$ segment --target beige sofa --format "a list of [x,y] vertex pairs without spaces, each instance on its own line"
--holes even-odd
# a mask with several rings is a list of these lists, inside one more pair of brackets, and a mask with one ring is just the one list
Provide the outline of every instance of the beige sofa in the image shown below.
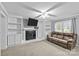
[[55,32],[51,32],[53,33],[49,33],[47,36],[47,40],[51,42],[61,46],[65,48],[70,50],[74,48],[76,44],[77,34],[71,33],[67,33]]

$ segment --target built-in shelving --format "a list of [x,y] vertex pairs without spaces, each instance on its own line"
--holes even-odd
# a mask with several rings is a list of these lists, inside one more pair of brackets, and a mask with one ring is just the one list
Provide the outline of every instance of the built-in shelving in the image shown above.
[[[15,44],[20,44],[21,43],[22,35],[22,19],[21,18],[9,17],[8,20],[8,42],[7,40],[8,44],[8,47],[11,47],[17,45]],[[12,43],[11,44],[11,42],[12,42]]]

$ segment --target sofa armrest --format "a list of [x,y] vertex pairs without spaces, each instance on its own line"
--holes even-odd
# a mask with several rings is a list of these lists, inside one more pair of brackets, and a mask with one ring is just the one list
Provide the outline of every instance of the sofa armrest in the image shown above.
[[72,39],[68,39],[67,41],[69,42],[70,41],[71,42],[75,40]]
[[69,39],[67,43],[67,48],[71,50],[72,49],[74,48],[76,43],[74,39]]
[[47,37],[51,37],[51,33],[49,33],[48,32]]
[[75,40],[74,39],[70,39],[66,42],[69,44],[74,44],[75,42]]
[[51,34],[52,33],[48,33],[47,36],[47,40],[50,40]]

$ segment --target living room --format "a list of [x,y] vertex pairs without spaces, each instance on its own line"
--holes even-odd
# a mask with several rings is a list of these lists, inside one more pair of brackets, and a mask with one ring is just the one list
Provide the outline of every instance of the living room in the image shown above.
[[[79,54],[79,6],[79,2],[0,2],[0,11],[1,9],[0,16],[1,16],[0,23],[0,38],[1,42],[0,46],[1,52],[1,56],[75,56],[73,55],[78,56]],[[57,52],[59,53],[56,53]]]

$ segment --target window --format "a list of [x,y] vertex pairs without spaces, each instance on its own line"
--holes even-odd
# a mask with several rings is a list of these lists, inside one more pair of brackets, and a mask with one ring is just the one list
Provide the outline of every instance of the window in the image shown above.
[[62,23],[60,22],[56,22],[55,27],[55,31],[58,32],[62,32]]
[[66,20],[68,21],[64,21],[56,22],[55,25],[55,31],[58,32],[64,32],[68,33],[72,32],[72,20]]

